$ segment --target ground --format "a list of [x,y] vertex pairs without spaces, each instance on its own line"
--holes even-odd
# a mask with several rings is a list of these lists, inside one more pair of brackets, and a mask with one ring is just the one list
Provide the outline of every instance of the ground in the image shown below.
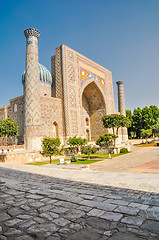
[[[0,188],[0,239],[15,240],[27,240],[38,239],[57,240],[62,239],[71,240],[104,240],[108,239],[113,240],[139,240],[143,239],[152,240],[159,240],[159,174],[134,172],[136,167],[159,158],[159,148],[146,148],[146,152],[141,149],[134,152],[117,158],[116,163],[108,165],[104,160],[102,172],[101,169],[101,162],[97,163],[96,170],[86,170],[76,166],[66,166],[46,165],[42,166],[14,165],[0,164],[0,175],[5,182]],[[139,167],[140,171],[144,168]],[[94,169],[94,165],[90,167]],[[108,161],[115,161],[115,159]]]

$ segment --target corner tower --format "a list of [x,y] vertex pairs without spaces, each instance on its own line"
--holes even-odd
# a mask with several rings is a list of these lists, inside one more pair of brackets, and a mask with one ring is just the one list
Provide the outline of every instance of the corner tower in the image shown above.
[[27,28],[29,29],[25,29],[24,34],[26,38],[26,59],[25,80],[24,91],[25,113],[24,134],[24,138],[25,148],[28,150],[39,150],[39,149],[41,145],[41,125],[40,104],[40,99],[39,78],[39,73],[38,52],[38,39],[40,35],[39,31],[33,28]]
[[[117,81],[116,83],[118,87],[118,111],[119,111],[121,115],[126,116],[125,102],[124,93],[124,85],[123,87],[124,82],[122,81]],[[122,141],[124,142],[128,141],[128,139],[127,128],[123,127],[125,128],[122,128]]]

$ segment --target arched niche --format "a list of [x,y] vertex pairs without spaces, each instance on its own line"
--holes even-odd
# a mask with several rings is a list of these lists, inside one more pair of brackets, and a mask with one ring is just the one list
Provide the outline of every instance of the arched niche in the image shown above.
[[53,137],[55,138],[59,137],[58,130],[58,126],[57,122],[53,122]]
[[[99,135],[107,133],[106,132],[106,130],[103,125],[102,118],[105,114],[106,116],[106,106],[103,94],[95,82],[90,82],[84,89],[82,95],[82,101],[83,113],[85,124],[83,125],[86,125],[86,118],[88,118],[90,123],[89,134],[90,137],[91,135],[91,141],[95,141],[99,136]],[[85,132],[86,136],[87,138],[87,132]]]

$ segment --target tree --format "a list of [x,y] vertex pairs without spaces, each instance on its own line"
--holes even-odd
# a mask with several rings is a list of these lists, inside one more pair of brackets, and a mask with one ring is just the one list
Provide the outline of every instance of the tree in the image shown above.
[[42,150],[41,154],[46,157],[49,157],[50,159],[50,165],[51,163],[52,158],[51,160],[51,158],[54,154],[55,156],[59,155],[60,151],[59,147],[61,143],[60,139],[58,138],[44,137],[42,141]]
[[133,119],[132,126],[134,130],[135,128],[136,136],[138,139],[140,136],[140,129],[142,129],[142,112],[141,108],[138,107],[137,109],[134,109],[132,119]]
[[153,135],[155,135],[159,133],[159,124],[158,123],[156,124],[151,127]]
[[[115,134],[118,138],[118,131],[120,127],[124,127],[128,128],[129,127],[131,123],[129,119],[126,117],[122,115],[114,114],[110,114],[112,115],[107,115],[103,116],[102,121],[103,119],[103,124],[105,128],[112,128],[113,130],[113,134]],[[116,138],[115,140],[114,138],[114,148],[115,146]]]
[[103,134],[105,135],[100,135],[96,142],[96,144],[100,146],[101,147],[109,148],[107,147],[110,146],[110,144],[118,137],[114,134]]
[[79,137],[75,136],[74,137],[70,137],[67,143],[69,145],[74,148],[74,154],[75,152],[75,147],[79,148],[77,147],[82,146],[86,144],[87,142],[88,141],[84,138]]
[[88,159],[90,160],[90,156],[92,153],[92,147],[90,145],[86,146],[86,148],[84,150],[84,154],[88,155]]
[[141,135],[144,139],[145,137],[147,141],[147,138],[151,136],[152,132],[152,129],[146,129],[148,130],[142,129],[141,130]]
[[18,124],[13,120],[9,118],[4,120],[1,119],[0,122],[0,137],[4,137],[4,136],[8,137],[13,136],[17,136],[19,135],[18,130]]
[[18,124],[13,120],[9,118],[7,119],[0,119],[0,137],[6,137],[6,143],[7,141],[7,137],[17,136],[19,135],[18,128]]
[[132,125],[133,121],[132,117],[132,113],[131,110],[126,110],[126,116],[130,121],[130,127],[128,129],[128,136],[131,137],[132,137],[133,128]]

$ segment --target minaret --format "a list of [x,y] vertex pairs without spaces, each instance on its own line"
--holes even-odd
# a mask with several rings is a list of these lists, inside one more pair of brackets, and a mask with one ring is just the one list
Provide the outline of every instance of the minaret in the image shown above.
[[124,82],[123,81],[119,81],[115,83],[118,85],[118,110],[122,116],[123,115],[126,116],[125,107],[124,91],[124,87],[123,86]]
[[25,78],[24,92],[25,112],[24,134],[24,138],[25,148],[28,150],[39,150],[41,146],[41,122],[40,103],[40,99],[39,78],[39,73],[38,52],[38,39],[40,35],[39,31],[33,28],[29,28],[24,31],[24,32],[26,39],[26,68],[25,73],[26,71]]
[[[118,86],[118,110],[122,116],[123,115],[126,116],[125,104],[124,93],[124,85],[123,87],[124,82],[122,81],[117,81],[116,83]],[[127,128],[122,128],[122,141],[124,142],[128,140]]]

